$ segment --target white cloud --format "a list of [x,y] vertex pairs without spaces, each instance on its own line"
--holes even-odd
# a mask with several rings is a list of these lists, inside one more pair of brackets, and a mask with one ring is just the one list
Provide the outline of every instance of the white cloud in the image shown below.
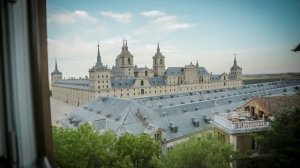
[[168,27],[170,29],[176,30],[177,29],[187,29],[191,27],[192,27],[192,25],[187,23],[181,23],[183,24],[177,23],[179,24],[173,24]]
[[69,24],[79,22],[93,22],[91,23],[97,22],[97,19],[91,16],[88,12],[81,10],[75,10],[74,12],[70,12],[68,11],[60,13],[49,13],[48,17],[48,21],[49,23],[60,24]]
[[153,37],[156,34],[160,36],[161,37],[162,35],[165,36],[175,31],[182,30],[186,30],[192,27],[194,25],[189,23],[181,21],[180,20],[178,17],[174,16],[165,15],[165,16],[155,18],[143,26],[142,26],[136,30],[133,34],[138,36],[142,35],[146,35],[150,33],[151,33]]
[[128,13],[129,12],[123,13],[117,13],[110,11],[103,11],[101,12],[100,12],[102,16],[108,17],[120,23],[126,24],[127,23],[131,22],[132,20],[132,14]]
[[161,17],[167,15],[165,13],[157,10],[154,10],[150,11],[146,11],[141,13],[141,15],[145,16],[146,17]]

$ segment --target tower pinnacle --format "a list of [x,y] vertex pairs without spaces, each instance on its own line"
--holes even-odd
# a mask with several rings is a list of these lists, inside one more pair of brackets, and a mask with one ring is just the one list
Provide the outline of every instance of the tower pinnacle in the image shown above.
[[237,64],[236,57],[236,52],[234,55],[234,64],[236,65]]
[[58,71],[57,65],[57,61],[55,57],[55,71]]
[[97,58],[97,64],[101,65],[102,64],[101,59],[99,47],[100,45],[99,44],[99,40],[98,42],[98,46],[97,44],[98,49]]

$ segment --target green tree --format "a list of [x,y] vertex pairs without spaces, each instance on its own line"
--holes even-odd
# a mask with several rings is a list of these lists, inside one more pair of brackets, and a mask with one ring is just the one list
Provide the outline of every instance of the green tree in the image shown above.
[[158,161],[158,167],[165,168],[221,168],[225,168],[230,167],[230,162],[235,153],[231,145],[225,143],[218,140],[214,138],[210,135],[207,135],[200,138],[195,138],[191,139],[184,143],[180,144],[176,146]]
[[151,160],[158,159],[159,149],[159,144],[148,136],[144,134],[138,135],[134,135],[126,133],[122,135],[118,138],[115,134],[109,131],[101,134],[93,127],[92,127],[87,124],[83,124],[77,129],[59,128],[53,126],[54,158],[57,166],[64,168],[91,168],[95,167],[100,168],[115,168],[154,167],[154,162]]
[[87,167],[112,167],[112,161],[116,159],[117,157],[115,150],[115,146],[117,138],[112,132],[106,132],[100,136],[98,132],[92,127],[91,128],[88,124],[84,124],[77,129],[60,128],[54,127],[53,130],[54,156],[56,163],[59,167],[78,167],[82,168]]
[[300,164],[300,109],[288,109],[274,114],[274,120],[270,120],[271,129],[257,136],[256,139],[259,145],[259,152],[263,155],[267,155],[269,160],[270,167],[295,167]]
[[145,134],[141,134],[136,136],[128,133],[126,133],[119,137],[117,144],[117,152],[120,158],[121,157],[129,157],[131,160],[135,168],[136,167],[145,168],[154,167],[152,160],[158,158],[159,154],[160,147],[158,143]]

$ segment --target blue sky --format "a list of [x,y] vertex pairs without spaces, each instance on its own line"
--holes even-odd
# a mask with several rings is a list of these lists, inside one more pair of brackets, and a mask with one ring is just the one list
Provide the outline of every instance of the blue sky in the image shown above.
[[88,74],[88,69],[93,66],[96,60],[97,48],[97,42],[100,41],[100,50],[103,63],[111,67],[115,64],[115,59],[121,50],[123,37],[128,40],[129,49],[134,56],[134,63],[141,67],[152,67],[152,57],[155,53],[158,41],[162,52],[166,58],[166,66],[184,66],[192,61],[195,65],[197,59],[200,65],[206,67],[208,71],[216,74],[224,72],[228,72],[233,63],[234,52],[237,56],[238,64],[243,67],[243,74],[290,72],[300,72],[300,53],[290,52],[300,41],[300,0],[288,0],[284,1],[278,0],[220,0],[216,1],[186,0],[132,0],[128,1],[114,0],[47,0],[49,74],[54,68],[54,59],[57,58],[59,68],[65,77],[82,77]]

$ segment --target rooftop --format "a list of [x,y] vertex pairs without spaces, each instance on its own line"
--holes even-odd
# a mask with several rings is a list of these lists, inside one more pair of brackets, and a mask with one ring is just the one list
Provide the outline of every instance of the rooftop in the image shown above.
[[264,97],[254,98],[255,101],[257,101],[257,103],[261,104],[261,107],[265,107],[265,111],[270,114],[272,113],[276,113],[285,109],[290,108],[300,108],[300,96],[296,95],[292,95],[294,96],[280,96]]
[[[247,85],[230,89],[221,89],[175,94],[137,98],[129,100],[111,97],[99,97],[78,107],[71,113],[61,120],[62,124],[68,127],[75,127],[85,122],[95,125],[98,128],[100,132],[109,129],[119,134],[126,132],[130,132],[134,134],[138,134],[144,132],[153,132],[151,128],[156,129],[158,128],[165,132],[166,141],[170,141],[193,134],[206,128],[209,124],[206,119],[210,119],[215,112],[226,113],[232,111],[241,106],[247,101],[255,97],[279,95],[287,94],[288,95],[295,95],[295,86],[288,86],[282,82],[273,82],[269,83]],[[284,91],[285,88],[287,92]]]

